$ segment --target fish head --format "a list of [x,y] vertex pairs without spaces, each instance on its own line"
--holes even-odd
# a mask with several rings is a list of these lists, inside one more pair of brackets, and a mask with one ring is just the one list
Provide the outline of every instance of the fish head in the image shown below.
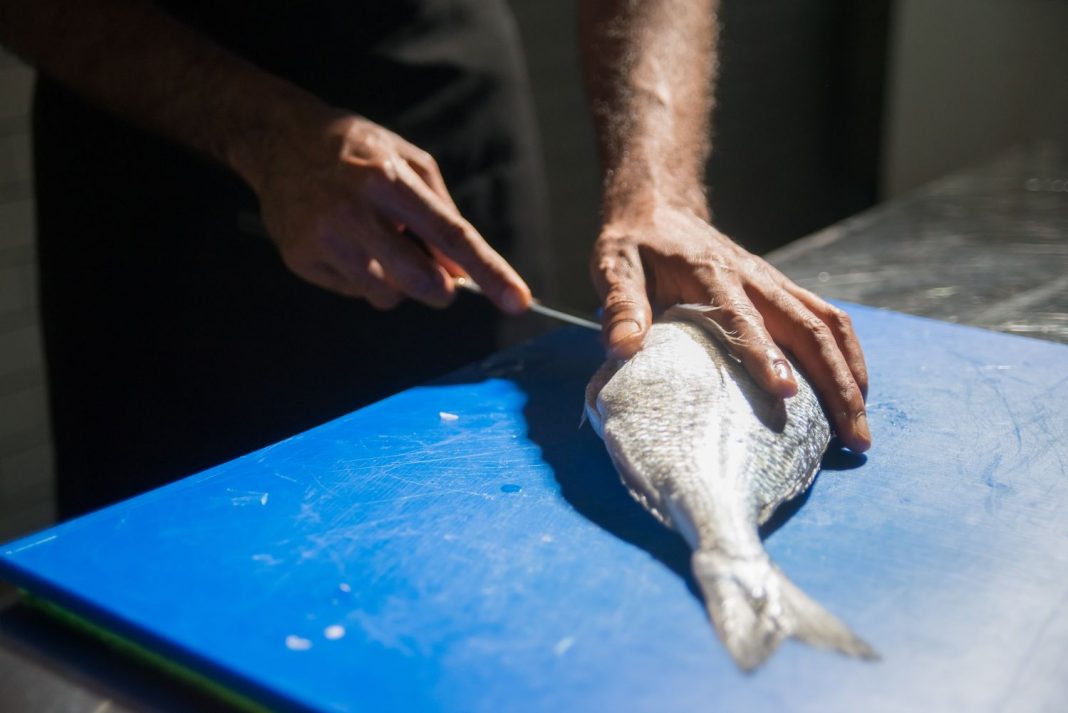
[[585,392],[585,415],[598,437],[604,439],[603,426],[603,407],[600,403],[598,398],[602,389],[612,378],[624,362],[616,360],[608,360],[601,366],[588,383]]

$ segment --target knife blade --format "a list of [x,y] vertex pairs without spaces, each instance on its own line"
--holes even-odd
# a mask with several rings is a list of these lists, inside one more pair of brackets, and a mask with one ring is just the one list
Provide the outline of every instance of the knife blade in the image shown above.
[[[533,299],[529,308],[532,312],[568,323],[601,332],[601,325],[594,321],[569,311],[554,306],[550,306],[539,300]],[[460,289],[484,296],[482,289],[472,279],[465,277],[456,277],[455,286]]]

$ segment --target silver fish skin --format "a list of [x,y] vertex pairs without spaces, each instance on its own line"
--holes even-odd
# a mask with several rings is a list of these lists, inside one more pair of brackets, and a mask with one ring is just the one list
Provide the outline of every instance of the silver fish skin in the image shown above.
[[663,524],[677,531],[693,549],[691,567],[718,635],[741,670],[752,671],[761,665],[787,637],[863,659],[878,658],[873,649],[787,579],[765,552],[757,529],[779,505],[805,491],[813,482],[830,437],[829,424],[810,385],[795,368],[799,393],[786,401],[765,393],[721,344],[727,337],[709,315],[710,307],[682,305],[673,307],[651,328],[640,351],[627,362],[606,362],[586,386],[586,414],[632,496]]

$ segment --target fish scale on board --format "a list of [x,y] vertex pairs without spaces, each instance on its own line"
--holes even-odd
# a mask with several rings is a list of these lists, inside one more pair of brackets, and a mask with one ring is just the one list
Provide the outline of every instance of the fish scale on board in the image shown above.
[[866,660],[877,657],[873,649],[788,580],[766,554],[757,531],[778,506],[806,490],[813,482],[830,437],[830,428],[811,386],[799,375],[797,396],[784,400],[763,392],[721,344],[722,332],[708,314],[710,308],[690,305],[672,307],[650,330],[640,351],[627,362],[607,361],[591,380],[586,393],[586,412],[630,493],[657,519],[680,534],[693,550],[691,566],[717,633],[740,668],[751,671],[763,663],[786,636]]

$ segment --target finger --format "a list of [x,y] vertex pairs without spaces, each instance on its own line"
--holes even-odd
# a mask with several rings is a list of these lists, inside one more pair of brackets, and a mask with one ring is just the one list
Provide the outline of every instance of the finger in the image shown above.
[[786,279],[783,286],[808,309],[828,325],[839,347],[862,394],[866,398],[868,391],[868,372],[863,352],[849,316],[845,311],[828,303],[818,296]]
[[349,290],[362,297],[378,310],[389,310],[396,306],[402,299],[400,292],[390,285],[385,271],[380,263],[366,254],[358,245],[343,237],[337,237],[326,242],[329,249],[329,259],[323,263],[350,285]]
[[403,299],[402,293],[390,285],[385,271],[380,263],[373,259],[368,261],[364,281],[360,286],[366,300],[374,307],[379,310],[386,311],[395,308]]
[[388,278],[391,285],[411,298],[433,307],[442,308],[450,305],[455,291],[449,274],[415,243],[413,239],[395,230],[391,226],[383,225],[380,230],[369,231],[366,241],[366,249],[378,261]]
[[407,144],[402,147],[400,153],[409,163],[418,176],[444,201],[455,210],[456,205],[447,189],[444,179],[437,163],[431,154],[413,145]]
[[798,387],[790,363],[765,326],[764,319],[742,287],[728,278],[716,277],[705,288],[707,297],[698,301],[708,300],[713,306],[705,315],[719,327],[728,350],[739,359],[755,382],[765,391],[781,398],[786,398],[796,395]]
[[829,326],[787,291],[780,291],[764,305],[760,302],[766,298],[755,294],[758,306],[762,308],[770,331],[776,339],[794,354],[820,398],[838,435],[848,448],[859,453],[871,447],[871,434],[867,421],[863,395],[841,350]]
[[469,277],[464,269],[434,246],[426,246],[434,258],[446,271],[452,278],[461,277]]
[[618,359],[630,358],[638,351],[652,322],[652,310],[647,296],[645,276],[637,250],[629,247],[600,247],[600,253],[592,267],[592,277],[603,304],[602,333],[609,356]]
[[334,247],[326,259],[310,261],[292,253],[282,252],[283,261],[290,270],[306,281],[322,289],[353,299],[364,299],[379,309],[392,309],[402,300],[400,293],[389,285],[380,264],[360,255],[359,251],[345,243],[348,247],[339,251]]
[[403,160],[396,168],[397,180],[385,180],[377,183],[381,192],[379,206],[388,219],[406,225],[412,233],[456,263],[481,286],[486,295],[503,311],[514,314],[525,312],[531,300],[530,290],[519,276],[511,267],[456,210],[441,199],[415,173]]

